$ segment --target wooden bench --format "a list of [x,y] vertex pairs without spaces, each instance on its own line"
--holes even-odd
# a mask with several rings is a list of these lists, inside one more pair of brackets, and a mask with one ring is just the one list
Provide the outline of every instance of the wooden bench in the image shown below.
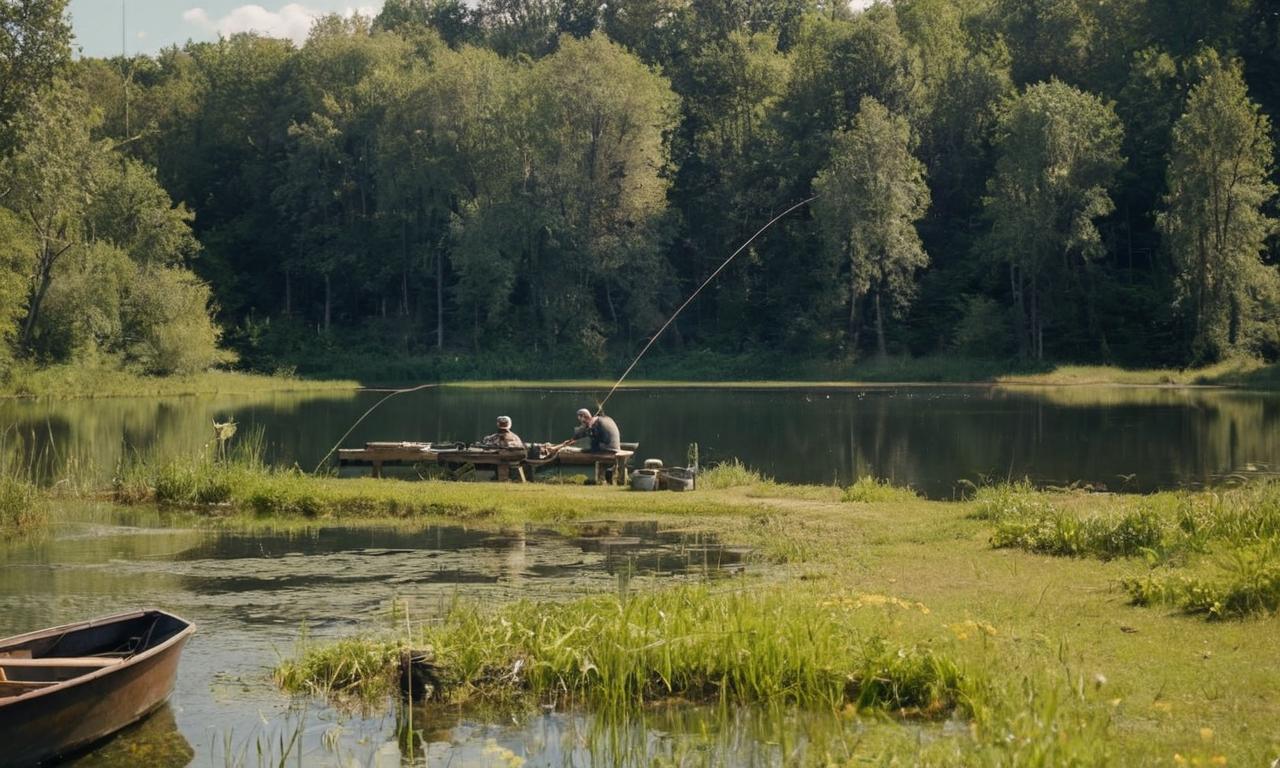
[[530,467],[537,467],[554,465],[567,466],[594,466],[594,479],[597,484],[604,484],[605,468],[610,467],[614,469],[613,484],[618,485],[626,485],[628,481],[628,463],[635,453],[633,450],[623,450],[607,453],[594,453],[571,448],[566,448],[545,459],[526,461]]

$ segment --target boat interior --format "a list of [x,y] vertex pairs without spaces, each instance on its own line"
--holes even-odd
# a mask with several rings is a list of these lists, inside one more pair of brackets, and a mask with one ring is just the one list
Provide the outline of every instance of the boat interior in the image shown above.
[[184,629],[187,624],[172,616],[159,612],[147,612],[104,623],[82,625],[45,633],[0,646],[0,699],[13,697],[56,685],[122,663],[143,651],[161,644]]

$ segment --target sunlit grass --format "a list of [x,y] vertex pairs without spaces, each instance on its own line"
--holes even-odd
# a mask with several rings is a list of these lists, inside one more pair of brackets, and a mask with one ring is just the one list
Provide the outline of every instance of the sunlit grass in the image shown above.
[[166,396],[218,394],[249,394],[292,391],[355,390],[360,384],[350,380],[307,380],[288,375],[266,375],[217,371],[188,375],[159,377],[142,375],[121,369],[67,364],[43,367],[19,366],[10,371],[8,377],[0,380],[0,396],[71,398]]
[[862,476],[854,483],[844,489],[842,500],[846,502],[871,503],[884,503],[907,502],[917,499],[918,495],[911,489],[895,485],[888,481],[870,476]]

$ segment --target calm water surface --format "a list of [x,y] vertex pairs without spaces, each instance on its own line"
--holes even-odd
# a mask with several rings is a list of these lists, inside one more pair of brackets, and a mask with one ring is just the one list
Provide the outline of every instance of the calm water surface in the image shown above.
[[[1118,387],[1004,388],[984,387],[877,387],[860,389],[729,390],[679,389],[621,391],[610,401],[609,411],[621,425],[624,440],[640,442],[639,458],[662,458],[667,464],[685,465],[688,445],[699,443],[703,465],[735,457],[783,482],[847,483],[866,473],[908,484],[934,497],[951,497],[959,481],[1028,477],[1041,484],[1089,483],[1114,490],[1137,491],[1210,484],[1234,477],[1273,474],[1280,468],[1280,394],[1192,388]],[[365,392],[336,395],[280,395],[250,398],[210,397],[113,399],[89,401],[0,401],[0,424],[10,445],[17,442],[56,477],[70,464],[108,479],[121,459],[135,453],[167,455],[197,450],[211,438],[211,420],[234,417],[244,428],[261,427],[271,461],[311,469],[351,424],[384,394]],[[570,436],[577,407],[590,407],[601,392],[560,390],[483,390],[448,388],[407,394],[386,402],[344,442],[355,447],[372,440],[469,441],[491,432],[496,415],[509,415],[525,441],[554,442]]]
[[[369,714],[339,712],[317,702],[292,702],[271,683],[270,668],[295,651],[302,626],[316,639],[352,634],[359,627],[393,627],[393,609],[419,622],[441,617],[455,599],[497,603],[523,598],[565,598],[620,589],[642,589],[661,580],[726,577],[743,569],[743,552],[722,547],[712,540],[660,533],[651,525],[598,526],[578,537],[533,530],[497,534],[444,526],[418,529],[338,528],[289,533],[219,531],[186,526],[187,519],[99,507],[68,512],[82,521],[60,523],[46,539],[0,547],[0,636],[145,606],[164,607],[196,622],[199,628],[184,651],[176,687],[168,705],[145,722],[80,758],[84,766],[275,765],[258,754],[278,755],[296,731],[302,735],[289,764],[358,765],[401,765],[396,739],[396,707]],[[414,720],[428,738],[415,757],[445,758],[455,765],[491,765],[502,755],[494,743],[545,763],[561,764],[568,755],[605,755],[608,744],[591,746],[592,723],[586,717],[551,713],[492,722],[451,712],[420,710]],[[655,754],[675,749],[661,740],[673,723],[630,726],[626,738],[655,738]]]

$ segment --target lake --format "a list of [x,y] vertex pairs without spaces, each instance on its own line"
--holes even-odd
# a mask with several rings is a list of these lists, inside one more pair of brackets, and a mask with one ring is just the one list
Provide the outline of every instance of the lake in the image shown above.
[[[296,734],[288,765],[402,765],[396,742],[398,708],[389,705],[365,712],[339,710],[319,701],[296,701],[276,689],[270,669],[297,649],[301,635],[320,641],[378,627],[392,634],[407,615],[415,623],[441,619],[456,600],[503,603],[518,599],[567,599],[593,593],[648,588],[665,581],[725,579],[746,571],[745,551],[728,548],[705,536],[659,533],[656,524],[594,525],[577,535],[530,529],[498,533],[450,526],[313,528],[303,531],[211,530],[196,517],[147,509],[71,503],[48,536],[0,546],[0,637],[144,606],[161,606],[197,623],[197,631],[184,650],[174,693],[161,711],[71,763],[98,768],[204,765],[273,765]],[[489,742],[558,764],[561,756],[581,752],[603,760],[611,745],[583,746],[583,739],[598,731],[583,713],[548,712],[492,719],[418,707],[415,727],[426,730],[417,758],[463,765],[492,764]],[[645,721],[611,733],[647,741]],[[767,738],[752,742],[745,731],[734,736],[762,755],[769,752]],[[655,756],[677,746],[655,742]],[[665,733],[678,733],[679,724],[665,723]]]
[[[783,482],[846,484],[865,474],[908,485],[934,498],[952,498],[964,482],[1028,478],[1041,485],[1083,483],[1112,490],[1134,492],[1207,485],[1280,471],[1280,393],[1201,388],[1117,387],[874,386],[855,388],[730,389],[684,388],[620,390],[609,403],[608,412],[619,422],[624,440],[640,442],[637,459],[658,458],[670,465],[686,465],[690,445],[697,442],[703,466],[735,458]],[[72,472],[108,481],[121,461],[136,455],[168,456],[200,450],[212,437],[211,421],[236,418],[242,434],[261,429],[271,462],[311,469],[362,413],[386,395],[378,392],[259,396],[0,401],[0,423],[8,451],[18,447],[51,478]],[[451,387],[400,395],[375,410],[343,443],[351,448],[372,440],[471,441],[493,431],[496,415],[511,415],[517,433],[530,442],[557,442],[571,435],[578,407],[592,407],[604,392],[576,389],[486,389]]]

